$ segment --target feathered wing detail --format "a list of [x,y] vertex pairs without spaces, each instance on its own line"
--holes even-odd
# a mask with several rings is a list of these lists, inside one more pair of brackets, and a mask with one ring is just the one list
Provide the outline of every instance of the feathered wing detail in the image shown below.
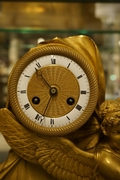
[[11,147],[18,155],[26,160],[37,164],[41,164],[42,165],[44,169],[46,169],[49,174],[51,174],[58,179],[63,180],[68,180],[72,179],[77,180],[94,180],[94,177],[96,174],[97,161],[94,155],[86,152],[79,149],[70,141],[64,138],[60,137],[49,137],[41,136],[39,137],[30,131],[25,128],[16,121],[14,115],[7,109],[1,109],[0,112],[0,130],[4,136],[6,140]]
[[40,143],[40,145],[36,152],[36,156],[38,157],[38,162],[51,174],[59,179],[66,180],[72,179],[76,180],[80,179],[81,180],[88,180],[92,179],[93,180],[93,178],[96,172],[97,161],[94,156],[94,155],[80,150],[72,143],[68,140],[64,138],[47,138],[46,142],[43,142],[43,144]]
[[17,121],[15,117],[12,113],[12,112],[5,108],[1,109],[0,110],[0,132],[2,133],[10,147],[21,157],[29,161],[37,164],[37,160],[34,155],[37,148],[34,144],[35,136],[34,134],[33,134],[25,128],[20,124]]

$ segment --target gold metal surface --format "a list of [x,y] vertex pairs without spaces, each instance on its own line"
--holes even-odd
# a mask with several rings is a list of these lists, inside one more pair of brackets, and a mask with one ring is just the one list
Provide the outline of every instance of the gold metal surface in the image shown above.
[[[11,177],[13,177],[17,180],[27,177],[28,180],[33,180],[34,178],[38,180],[42,177],[43,180],[58,180],[56,179],[64,180],[68,180],[71,178],[75,180],[81,179],[96,180],[120,180],[120,108],[120,104],[116,100],[104,102],[100,108],[99,114],[103,121],[101,125],[102,129],[104,135],[93,153],[83,151],[75,146],[72,142],[65,138],[61,137],[54,137],[38,136],[33,133],[25,128],[17,122],[13,114],[7,109],[0,109],[0,130],[6,138],[6,140],[13,150],[11,151],[7,161],[0,165],[0,178],[3,180],[7,180]],[[116,105],[119,107],[117,110],[111,111]],[[26,174],[26,164],[27,166],[27,172],[30,174]],[[46,171],[46,172],[42,169],[43,167]],[[19,173],[19,179],[17,177]],[[33,173],[31,173],[31,169]]]
[[[69,44],[65,43],[66,39],[62,39],[64,40],[58,38],[47,42],[45,42],[32,49],[19,60],[15,65],[11,73],[9,80],[8,87],[9,95],[9,99],[10,105],[16,116],[22,124],[33,131],[37,133],[54,136],[59,135],[59,136],[67,134],[74,131],[83,125],[89,118],[92,114],[95,108],[97,111],[96,104],[98,101],[98,95],[99,97],[98,90],[98,81],[97,83],[99,73],[96,71],[91,62],[92,61],[96,59],[92,58],[93,57],[88,58],[84,58],[83,53],[79,52],[68,43]],[[76,118],[73,122],[69,123],[66,125],[58,127],[49,127],[41,126],[30,120],[25,114],[22,110],[18,102],[17,97],[17,86],[18,80],[23,71],[31,62],[40,57],[47,55],[51,55],[54,54],[64,56],[72,60],[80,66],[84,71],[88,79],[90,88],[90,96],[85,108],[82,112],[80,116]],[[71,109],[66,108],[66,106],[63,107],[63,101],[62,104],[62,108],[58,108],[65,113],[65,109],[66,109],[66,115],[69,110]],[[52,97],[51,99],[48,100],[49,104],[48,105],[50,105],[50,104],[49,100],[52,101]],[[70,38],[72,43],[73,39],[71,38]],[[56,112],[52,112],[52,114],[54,113],[58,114]],[[83,36],[81,37],[76,38],[78,39],[83,37]],[[59,91],[59,86],[58,88],[58,93]],[[88,38],[88,42],[90,41]],[[70,78],[71,76],[69,72]],[[48,109],[47,104],[46,107]],[[97,65],[98,67],[98,62]],[[68,89],[67,92],[68,94]],[[68,73],[67,76],[68,77]]]
[[[37,71],[39,72],[40,71],[47,82],[51,87],[56,87],[57,89],[57,94],[52,96],[52,98],[49,104],[49,106],[44,115],[44,112],[48,103],[50,96],[51,98],[50,91],[50,87],[45,83],[41,77],[36,75],[36,72],[30,80],[27,91],[28,91],[28,97],[31,104],[35,110],[39,113],[48,117],[59,117],[64,115],[70,112],[75,106],[78,100],[80,93],[80,91],[77,79],[76,78],[68,69],[60,66],[54,65],[49,65],[51,66],[44,67]],[[32,98],[36,96],[39,97],[40,101],[41,102],[37,105],[33,104],[32,102]],[[73,97],[75,101],[76,102],[72,105],[68,105],[67,103],[67,100],[69,97]]]
[[[9,94],[6,108],[0,109],[0,131],[4,136],[11,149],[8,159],[0,165],[0,180],[21,180],[25,179],[30,180],[81,180],[85,179],[88,180],[120,180],[120,103],[120,99],[104,102],[105,91],[104,74],[102,64],[98,50],[94,42],[89,38],[85,36],[78,36],[62,39],[56,38],[50,42],[45,42],[38,47],[30,50],[33,53],[29,53],[23,57],[24,63],[18,62],[14,68],[10,76],[8,88],[9,88]],[[38,57],[38,55],[44,55],[43,52],[52,53],[55,52],[63,55],[67,54],[67,57],[74,59],[85,71],[89,80],[91,93],[89,102],[87,107],[82,115],[83,124],[76,130],[74,128],[69,131],[70,125],[63,130],[69,133],[63,136],[61,132],[61,137],[41,135],[36,133],[35,129],[35,125],[26,120],[22,114],[19,106],[16,100],[16,88],[18,79],[21,74],[23,69],[34,59]],[[37,71],[33,76],[29,83],[28,92],[30,101],[34,94],[34,89],[37,93],[36,81],[38,86],[42,86],[49,96],[56,99],[61,94],[62,82],[56,83],[56,81],[51,80],[51,74],[47,75],[48,72],[52,73],[56,80],[57,76],[55,72],[59,68],[61,73],[65,73],[71,78],[74,85],[77,89],[79,91],[78,85],[73,76],[69,71],[61,67],[48,66],[48,67],[42,69],[43,76],[42,80],[40,79],[41,71]],[[42,91],[40,90],[37,95],[42,96]],[[49,43],[53,42],[53,46],[49,48]],[[75,126],[81,125],[78,123],[74,122]],[[77,92],[75,95],[76,101],[78,97]],[[46,110],[46,114],[49,112],[52,117],[53,114]],[[19,116],[24,118],[20,121]],[[69,82],[65,84],[69,87]],[[69,90],[65,94],[69,95]],[[60,114],[62,114],[62,110],[60,108]],[[54,48],[56,44],[58,49]],[[48,46],[47,51],[44,49]],[[38,49],[42,49],[40,53]],[[66,111],[69,111],[66,106]],[[34,88],[32,87],[34,83]],[[80,60],[78,57],[79,54]]]

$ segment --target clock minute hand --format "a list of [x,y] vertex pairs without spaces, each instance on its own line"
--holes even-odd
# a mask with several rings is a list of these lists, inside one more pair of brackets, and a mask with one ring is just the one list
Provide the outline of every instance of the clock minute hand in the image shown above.
[[40,122],[42,122],[44,118],[49,105],[52,98],[53,97],[57,95],[57,88],[53,86],[54,87],[50,87],[50,97],[48,101],[47,105],[42,116],[43,117]]
[[36,69],[36,74],[37,76],[41,76],[42,80],[51,88],[50,84],[49,84],[43,76],[41,71]]
[[52,97],[51,95],[48,101],[47,105],[42,116],[44,118],[41,118],[40,123],[44,120],[46,112],[50,103]]
[[44,111],[43,116],[45,116],[47,110],[51,100],[52,96],[51,95],[48,101],[47,105]]

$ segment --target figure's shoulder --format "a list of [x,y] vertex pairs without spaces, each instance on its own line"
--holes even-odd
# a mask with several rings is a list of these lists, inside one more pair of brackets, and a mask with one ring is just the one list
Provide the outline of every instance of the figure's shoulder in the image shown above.
[[[97,154],[98,158],[98,160],[102,160],[103,161],[104,159],[105,162],[110,164],[110,161],[111,163],[114,159],[114,161],[119,159],[120,161],[120,157],[116,155],[116,153],[108,149],[101,149],[97,152],[98,156]],[[109,162],[108,163],[108,161],[109,161]]]
[[99,170],[100,172],[103,176],[104,177],[106,178],[104,179],[109,179],[109,180],[113,179],[118,180],[120,179],[120,160],[119,156],[118,156],[112,151],[109,149],[105,149],[105,148],[103,149],[99,149],[97,153],[98,163]]
[[107,159],[111,160],[114,159],[115,160],[116,159],[120,159],[120,153],[117,153],[117,151],[113,150],[108,143],[104,143],[104,142],[98,146],[97,151],[97,155],[99,159],[103,159],[107,157]]

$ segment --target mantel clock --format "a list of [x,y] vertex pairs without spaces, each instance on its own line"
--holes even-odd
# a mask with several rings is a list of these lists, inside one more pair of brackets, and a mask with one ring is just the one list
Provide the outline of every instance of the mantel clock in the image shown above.
[[9,80],[8,88],[9,96],[9,102],[13,112],[19,121],[26,127],[36,133],[41,134],[53,136],[59,136],[67,134],[74,131],[83,125],[89,118],[93,112],[95,108],[98,98],[98,84],[97,80],[96,75],[91,65],[82,54],[72,47],[66,43],[60,42],[58,38],[54,40],[49,42],[43,42],[36,47],[32,49],[27,53],[17,62],[12,71]]

